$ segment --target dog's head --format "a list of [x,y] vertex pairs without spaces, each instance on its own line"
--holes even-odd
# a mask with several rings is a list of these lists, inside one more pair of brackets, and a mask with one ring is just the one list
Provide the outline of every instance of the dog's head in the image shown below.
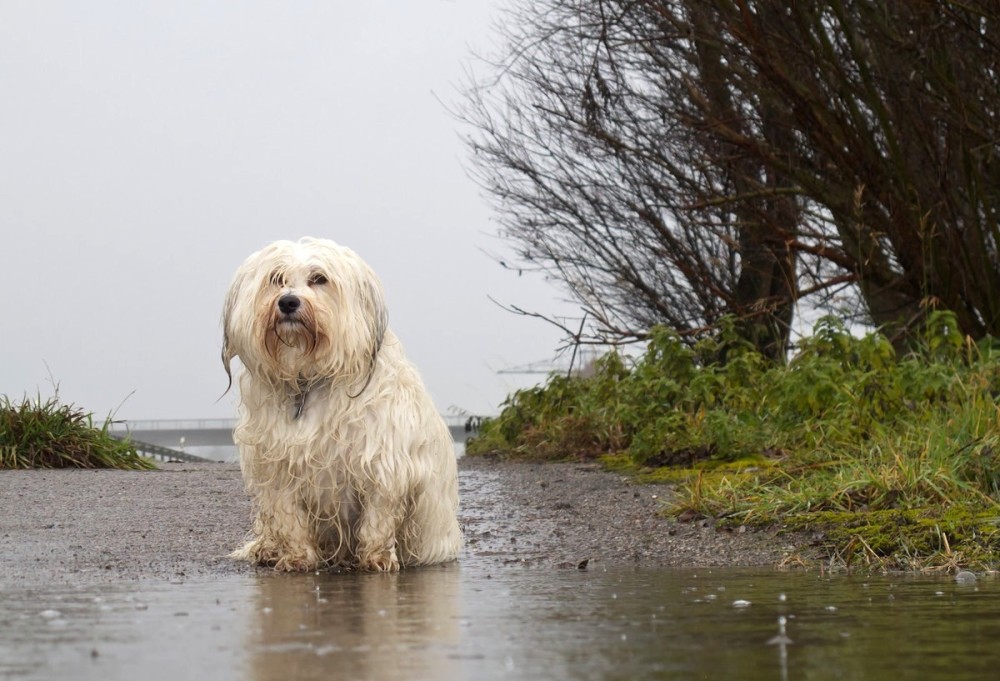
[[360,391],[370,378],[387,326],[387,315],[382,286],[372,269],[354,252],[329,240],[305,238],[297,242],[278,241],[251,255],[236,272],[226,297],[223,316],[223,339],[222,358],[227,374],[231,376],[231,360],[237,356],[254,377],[274,383],[295,381],[301,384],[326,379],[341,381]]

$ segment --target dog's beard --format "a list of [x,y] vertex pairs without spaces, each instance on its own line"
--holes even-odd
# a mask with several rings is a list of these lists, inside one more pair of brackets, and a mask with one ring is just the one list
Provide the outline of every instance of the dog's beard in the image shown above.
[[281,367],[298,378],[308,378],[301,375],[305,367],[313,365],[316,356],[323,352],[329,341],[318,323],[313,305],[304,300],[302,305],[291,315],[282,314],[273,303],[268,305],[267,321],[262,327],[264,334],[262,343],[267,356],[276,367]]

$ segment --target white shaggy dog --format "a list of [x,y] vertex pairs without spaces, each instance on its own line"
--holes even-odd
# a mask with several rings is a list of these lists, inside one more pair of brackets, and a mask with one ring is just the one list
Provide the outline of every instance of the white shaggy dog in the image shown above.
[[458,503],[456,459],[450,434],[396,336],[388,328],[382,285],[370,267],[354,252],[329,240],[305,238],[298,242],[278,241],[251,255],[236,272],[225,301],[222,359],[228,374],[234,356],[242,361],[240,416],[234,433],[247,492],[254,498],[256,515],[250,540],[232,556],[285,571],[304,571],[327,565],[393,572],[402,566],[438,563],[455,559],[462,541],[456,516]]

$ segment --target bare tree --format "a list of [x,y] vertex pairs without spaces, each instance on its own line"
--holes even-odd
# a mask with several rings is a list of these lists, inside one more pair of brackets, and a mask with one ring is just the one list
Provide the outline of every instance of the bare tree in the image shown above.
[[[783,110],[796,140],[792,153],[731,129],[726,132],[769,167],[780,168],[797,186],[814,216],[802,232],[824,233],[824,222],[833,226],[835,236],[821,241],[825,256],[856,278],[873,322],[902,337],[932,304],[954,310],[964,333],[977,337],[1000,332],[1000,262],[997,251],[1000,187],[1000,47],[997,43],[1000,5],[989,0],[882,2],[875,0],[834,0],[788,3],[735,1],[716,3],[727,7],[725,28],[753,66],[743,87]],[[765,14],[763,6],[783,7]]]
[[597,0],[589,3],[537,0],[522,2],[505,23],[506,57],[495,65],[493,78],[472,89],[464,115],[477,131],[469,137],[478,178],[496,202],[503,235],[518,245],[523,261],[541,267],[565,284],[596,322],[599,335],[638,338],[655,322],[694,336],[717,323],[722,315],[735,315],[745,336],[773,359],[785,356],[793,307],[801,297],[822,308],[833,293],[854,285],[874,322],[903,333],[932,300],[955,311],[964,331],[979,337],[1000,325],[997,225],[999,96],[996,33],[999,5],[983,0],[959,4],[945,0],[886,3],[875,0]]

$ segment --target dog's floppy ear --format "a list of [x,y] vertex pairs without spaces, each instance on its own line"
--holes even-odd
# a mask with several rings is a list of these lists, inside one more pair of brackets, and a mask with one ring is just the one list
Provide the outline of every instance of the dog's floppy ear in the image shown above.
[[367,281],[368,297],[365,302],[370,321],[370,332],[373,346],[371,354],[373,362],[382,344],[388,325],[388,313],[384,293],[381,286],[375,281]]
[[227,387],[223,394],[227,393],[232,388],[232,380],[231,361],[235,355],[231,348],[228,332],[225,326],[226,322],[224,320],[223,341],[221,357],[228,380]]
[[375,275],[369,271],[367,279],[359,290],[360,302],[368,324],[370,346],[368,359],[369,363],[365,382],[358,393],[349,397],[356,398],[365,390],[370,383],[375,370],[378,352],[381,348],[388,325],[388,313],[383,290]]
[[223,311],[222,323],[223,333],[223,340],[221,354],[222,362],[228,378],[227,388],[223,395],[231,389],[232,383],[231,361],[237,354],[232,342],[231,324],[235,306],[237,302],[244,277],[239,272],[232,282],[226,296]]

